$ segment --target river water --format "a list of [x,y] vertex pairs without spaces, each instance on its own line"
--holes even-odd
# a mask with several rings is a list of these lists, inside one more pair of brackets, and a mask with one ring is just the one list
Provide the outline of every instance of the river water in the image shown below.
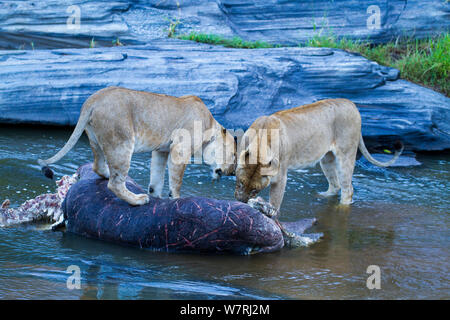
[[[326,180],[319,167],[291,172],[282,208],[282,220],[292,221],[303,218],[316,217],[319,223],[309,232],[322,232],[325,238],[309,247],[251,256],[210,255],[157,253],[88,239],[66,233],[49,231],[45,225],[24,225],[0,229],[0,299],[233,299],[247,298],[304,299],[423,299],[450,299],[449,267],[450,223],[450,154],[418,155],[422,166],[379,169],[359,160],[354,175],[355,203],[347,210],[338,207],[338,198],[322,199],[317,197],[317,192],[327,189]],[[15,206],[42,193],[55,191],[53,182],[44,178],[35,162],[38,157],[47,158],[61,148],[70,135],[71,129],[44,129],[1,127],[0,132],[0,201],[8,197]],[[219,183],[211,184],[209,168],[202,165],[190,165],[186,171],[181,195],[198,195],[233,200],[234,177],[226,177]],[[69,154],[53,167],[57,176],[73,173],[78,166],[92,160],[92,154],[87,140],[84,136]],[[149,181],[150,154],[134,155],[130,176],[146,188]],[[369,290],[366,285],[368,265],[378,265],[381,271],[381,289]],[[71,264],[81,268],[81,289],[68,290],[66,283],[69,274],[65,272]]]

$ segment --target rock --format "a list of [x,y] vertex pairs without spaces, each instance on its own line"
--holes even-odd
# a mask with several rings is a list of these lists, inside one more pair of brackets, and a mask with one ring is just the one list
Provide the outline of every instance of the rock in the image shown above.
[[363,121],[363,133],[369,145],[380,143],[388,146],[400,138],[408,149],[423,150],[438,150],[450,148],[450,99],[429,89],[398,79],[398,71],[370,61],[359,55],[325,48],[285,48],[252,50],[223,48],[186,41],[165,39],[145,46],[92,49],[70,49],[23,51],[0,51],[0,123],[26,123],[60,125],[74,125],[77,121],[82,104],[89,95],[102,88],[112,85],[178,96],[192,94],[201,97],[217,120],[227,127],[246,129],[257,117],[285,109],[327,98],[348,98],[358,105]]
[[[220,0],[220,7],[226,15],[233,30],[244,39],[261,40],[276,43],[295,45],[309,39],[315,34],[325,35],[331,32],[336,36],[354,39],[369,39],[374,42],[384,42],[392,40],[399,36],[410,36],[421,38],[447,31],[449,26],[450,5],[447,1],[435,0],[396,0],[392,1],[380,0],[349,0],[341,1],[319,0],[300,1],[234,0]],[[379,24],[376,18],[379,11]]]
[[207,33],[216,33],[230,37],[237,34],[230,28],[226,26],[227,18],[216,1],[204,0],[200,6],[199,1],[187,0],[179,1],[180,6],[176,6],[178,1],[170,0],[164,1],[158,0],[142,1],[117,0],[113,1],[99,0],[92,1],[84,0],[64,0],[28,1],[9,0],[0,2],[0,49],[29,49],[33,47],[41,49],[66,48],[85,48],[90,46],[90,40],[94,39],[97,47],[112,46],[112,41],[119,39],[121,43],[128,45],[146,44],[155,39],[166,38],[171,21],[180,20],[181,24],[177,28],[178,32],[185,33],[195,30]]
[[[176,29],[181,34],[193,31],[218,34],[228,37],[239,36],[247,40],[260,40],[278,44],[295,45],[310,38],[315,34],[325,34],[333,31],[336,36],[382,42],[394,39],[398,36],[411,36],[419,38],[437,34],[448,30],[450,9],[450,3],[444,0],[361,0],[332,1],[328,0],[287,1],[247,0],[164,0],[117,0],[113,1],[99,0],[29,1],[8,0],[0,2],[0,48],[31,48],[31,42],[35,48],[89,47],[89,42],[93,37],[99,46],[111,46],[113,40],[119,39],[127,45],[146,44],[155,39],[166,37],[171,20],[180,22]],[[78,12],[80,24],[74,26]]]
[[[80,0],[63,0],[27,1],[7,0],[0,3],[0,48],[15,49],[22,47],[27,49],[31,48],[31,41],[36,48],[89,47],[89,42],[93,37],[98,40],[107,39],[107,44],[111,44],[111,40],[129,33],[129,27],[120,16],[131,8],[129,1],[122,0],[112,1],[98,0],[94,1]],[[80,23],[70,17],[77,15],[77,8],[80,8]]]
[[218,121],[230,128],[247,128],[257,117],[285,109],[327,98],[348,98],[358,104],[363,120],[363,133],[369,145],[381,144],[388,145],[400,138],[409,149],[420,150],[442,150],[450,147],[450,99],[429,89],[398,79],[398,70],[381,66],[358,55],[324,48],[285,48],[252,50],[223,48],[177,40],[159,40],[148,46],[93,49],[74,49],[19,51],[0,51],[0,123],[27,123],[61,125],[74,125],[77,121],[81,106],[87,97],[99,89],[112,85],[179,96],[189,94],[195,94],[202,98]]

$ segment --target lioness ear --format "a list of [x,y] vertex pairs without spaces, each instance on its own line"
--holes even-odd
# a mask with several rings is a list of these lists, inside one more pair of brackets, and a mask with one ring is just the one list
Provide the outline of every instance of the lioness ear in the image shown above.
[[261,170],[261,175],[264,176],[274,176],[278,173],[279,169],[278,165],[279,163],[278,159],[274,159],[269,162],[268,167],[262,167]]
[[268,164],[269,166],[273,168],[277,168],[279,164],[279,160],[278,158],[274,158],[270,160]]
[[237,158],[237,164],[240,165],[244,165],[248,163],[249,155],[249,150],[247,149],[243,151],[242,151]]
[[277,174],[278,173],[279,165],[279,159],[271,154],[269,154],[267,158],[268,161],[266,162],[268,167],[262,167],[261,170],[261,175],[269,176],[273,176]]

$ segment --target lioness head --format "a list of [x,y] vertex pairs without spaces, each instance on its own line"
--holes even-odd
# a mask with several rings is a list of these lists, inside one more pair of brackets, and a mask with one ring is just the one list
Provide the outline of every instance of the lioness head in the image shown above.
[[236,149],[235,140],[233,136],[224,128],[218,125],[218,128],[214,131],[210,141],[206,146],[204,150],[204,160],[212,169],[212,175],[213,179],[219,179],[223,175],[233,175],[235,171],[235,163]]
[[256,197],[258,193],[269,185],[273,176],[278,172],[279,166],[278,159],[274,158],[268,161],[259,161],[254,164],[249,163],[251,156],[251,151],[245,150],[239,156],[238,165],[236,169],[236,179],[235,198],[240,201],[244,202],[248,202],[249,199]]
[[[266,128],[257,126],[258,122],[256,125],[249,128],[249,130],[244,134],[242,142],[242,149],[239,153],[237,161],[236,174],[236,181],[235,198],[240,201],[247,202],[250,198],[254,198],[258,193],[269,185],[273,177],[278,173],[280,165],[279,162],[278,145],[274,148],[271,141],[278,143],[278,135],[275,137],[274,131]],[[246,140],[250,141],[248,147],[245,147]]]

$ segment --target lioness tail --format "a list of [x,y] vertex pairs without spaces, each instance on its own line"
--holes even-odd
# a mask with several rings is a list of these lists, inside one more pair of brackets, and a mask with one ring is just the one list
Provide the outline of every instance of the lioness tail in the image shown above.
[[69,139],[61,150],[57,154],[50,158],[45,160],[38,159],[38,163],[41,167],[41,169],[45,176],[49,178],[49,179],[53,179],[53,171],[47,166],[58,161],[68,153],[74,146],[77,142],[81,136],[89,120],[93,108],[91,106],[87,108],[82,108],[82,110],[79,119],[73,132]]
[[378,161],[371,156],[366,147],[364,143],[362,135],[360,135],[359,148],[359,149],[365,158],[370,162],[375,165],[382,167],[387,167],[393,164],[398,159],[402,152],[404,148],[403,144],[400,142],[396,143],[396,150],[392,159],[386,162],[382,162]]

